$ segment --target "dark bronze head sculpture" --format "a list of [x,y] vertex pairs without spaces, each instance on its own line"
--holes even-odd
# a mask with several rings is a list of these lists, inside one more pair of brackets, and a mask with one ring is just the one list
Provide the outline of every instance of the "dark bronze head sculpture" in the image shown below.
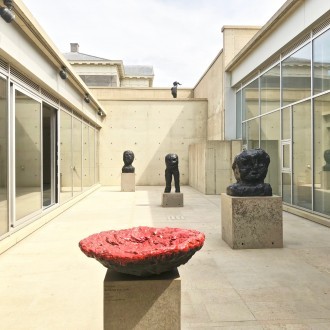
[[167,154],[165,158],[166,169],[165,170],[165,178],[166,182],[165,193],[170,193],[171,191],[172,175],[174,178],[175,188],[175,192],[178,193],[180,192],[180,176],[178,167],[179,161],[178,155],[176,154]]
[[270,157],[264,150],[260,149],[251,149],[249,150],[245,150],[235,157],[232,167],[237,182],[227,187],[227,194],[233,196],[272,196],[272,189],[270,185],[263,182],[267,174],[268,168],[270,161]]
[[125,150],[123,154],[123,160],[125,165],[122,168],[122,173],[133,173],[135,172],[135,168],[132,165],[132,164],[134,160],[134,154],[132,151],[128,150]]
[[330,149],[328,149],[324,151],[324,159],[326,162],[327,163],[323,166],[323,170],[326,171],[330,171]]
[[174,82],[173,83],[173,87],[171,89],[171,93],[173,97],[173,98],[177,98],[177,85],[182,85],[178,82],[176,81]]

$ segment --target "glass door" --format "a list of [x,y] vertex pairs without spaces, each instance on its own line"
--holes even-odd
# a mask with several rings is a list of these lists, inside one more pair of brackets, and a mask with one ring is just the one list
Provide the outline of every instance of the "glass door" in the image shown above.
[[42,165],[43,173],[43,207],[45,208],[50,206],[56,203],[57,189],[56,179],[57,177],[57,164],[56,157],[57,153],[56,146],[56,136],[57,112],[54,108],[47,104],[43,103],[42,114],[42,146],[43,156],[42,160],[43,166]]
[[8,109],[8,83],[6,78],[0,75],[0,236],[8,232],[9,230],[8,205],[8,184],[7,180],[8,174]]
[[15,189],[15,203],[13,220],[15,225],[18,221],[22,220],[28,216],[41,212],[42,206],[42,193],[41,160],[42,152],[41,147],[42,143],[41,138],[41,102],[25,91],[15,88],[14,91],[14,105],[15,115],[14,137],[15,153],[14,157],[15,171],[14,185]]

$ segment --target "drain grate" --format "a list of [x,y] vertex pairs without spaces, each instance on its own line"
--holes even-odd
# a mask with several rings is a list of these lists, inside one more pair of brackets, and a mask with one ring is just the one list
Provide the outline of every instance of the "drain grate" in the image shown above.
[[167,219],[170,220],[184,220],[184,216],[178,215],[176,216],[168,216]]

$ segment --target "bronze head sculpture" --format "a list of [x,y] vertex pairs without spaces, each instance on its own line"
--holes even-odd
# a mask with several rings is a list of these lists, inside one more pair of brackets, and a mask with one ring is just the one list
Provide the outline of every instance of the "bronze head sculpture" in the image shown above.
[[260,149],[251,149],[249,150],[245,150],[235,157],[232,167],[237,182],[227,187],[227,194],[233,196],[272,196],[272,189],[270,185],[263,182],[267,174],[268,168],[270,161],[270,157],[264,150]]
[[122,168],[122,173],[134,173],[135,171],[134,165],[133,167],[132,164],[134,160],[134,154],[132,151],[128,150],[126,150],[125,152],[124,150],[123,157],[124,165]]
[[178,167],[179,161],[178,155],[176,154],[171,153],[166,155],[165,160],[166,167],[165,172],[165,180],[166,182],[165,193],[170,193],[171,191],[172,175],[174,178],[175,188],[175,192],[178,193],[180,192],[180,175]]

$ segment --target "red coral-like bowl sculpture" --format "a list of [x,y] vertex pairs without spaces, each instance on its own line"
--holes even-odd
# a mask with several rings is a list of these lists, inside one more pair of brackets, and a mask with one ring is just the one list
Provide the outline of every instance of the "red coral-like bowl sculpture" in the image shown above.
[[169,271],[187,262],[196,252],[202,248],[205,238],[204,234],[195,230],[175,228],[134,227],[129,229],[105,231],[97,234],[94,234],[80,241],[79,246],[83,253],[90,257],[94,258],[105,266],[118,272],[139,276],[148,276]]

